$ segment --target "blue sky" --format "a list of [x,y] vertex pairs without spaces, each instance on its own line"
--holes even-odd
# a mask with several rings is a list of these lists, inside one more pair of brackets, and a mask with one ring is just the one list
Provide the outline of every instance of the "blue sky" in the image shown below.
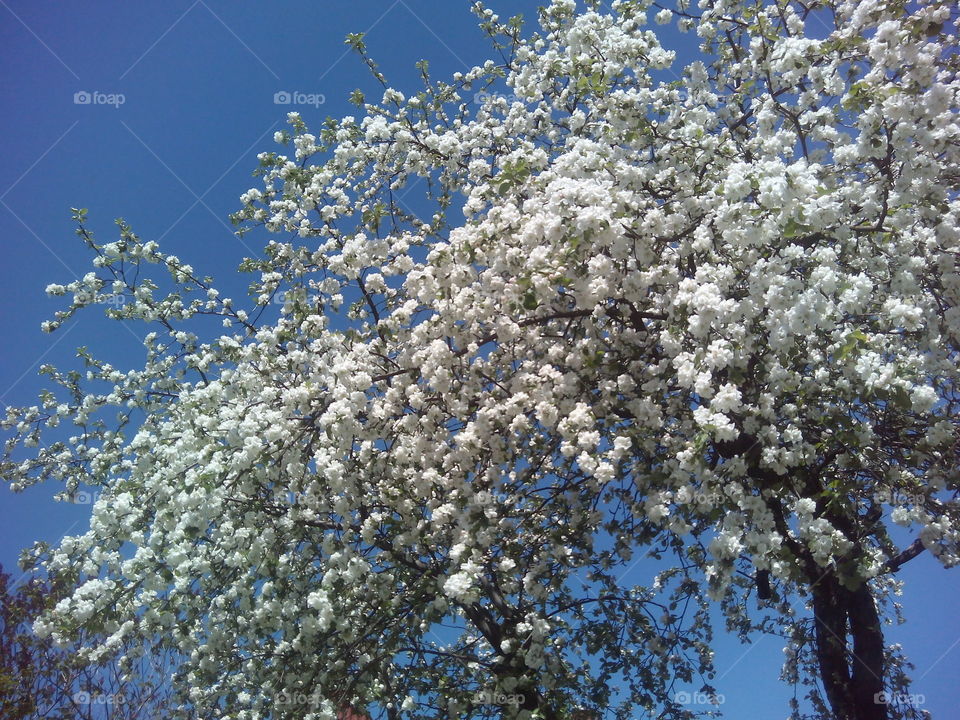
[[[353,88],[374,89],[368,71],[342,41],[348,32],[367,32],[367,44],[392,85],[404,91],[419,87],[416,60],[429,58],[431,73],[439,79],[483,61],[490,53],[465,0],[280,0],[270,3],[238,3],[225,0],[170,0],[163,2],[0,0],[0,144],[0,240],[2,244],[0,322],[0,400],[7,405],[30,404],[44,385],[36,370],[41,362],[76,368],[75,347],[87,345],[122,368],[142,363],[142,327],[103,322],[88,312],[51,337],[38,329],[61,305],[42,292],[49,282],[66,283],[89,271],[89,258],[73,231],[69,207],[88,207],[90,227],[102,242],[115,239],[114,217],[124,217],[139,234],[217,278],[230,295],[241,297],[247,280],[232,272],[243,256],[257,253],[266,236],[254,231],[239,242],[227,220],[243,191],[257,184],[251,176],[258,152],[274,149],[272,133],[284,126],[286,111],[296,108],[313,127],[326,117],[356,113],[346,99]],[[960,572],[946,573],[926,554],[903,568],[906,626],[888,631],[888,638],[901,643],[917,666],[915,692],[925,694],[925,708],[941,719],[953,717],[960,695],[953,671],[960,657],[960,618],[954,609],[960,593]],[[773,637],[744,648],[728,637],[718,644],[716,688],[724,695],[726,717],[783,718],[789,691],[777,682],[782,645]],[[0,564],[13,571],[20,550],[35,540],[56,541],[65,534],[83,532],[90,506],[53,503],[54,486],[39,486],[17,496],[0,488]],[[489,4],[504,17],[520,12],[531,18],[537,3],[529,0],[491,0]],[[300,93],[301,105],[275,104],[277,92]],[[670,33],[663,44],[682,51],[680,36]],[[649,580],[642,565],[630,573],[639,583]]]

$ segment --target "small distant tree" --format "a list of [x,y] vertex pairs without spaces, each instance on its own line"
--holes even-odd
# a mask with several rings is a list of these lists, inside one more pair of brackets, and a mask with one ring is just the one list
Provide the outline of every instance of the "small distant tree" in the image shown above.
[[[792,717],[882,720],[924,716],[908,699],[907,662],[883,640],[903,564],[928,551],[946,568],[958,563],[960,276],[957,10],[949,1],[726,0],[667,9],[645,0],[576,3],[552,0],[532,34],[479,5],[475,8],[500,57],[444,83],[430,80],[410,95],[389,87],[358,34],[349,38],[385,89],[373,102],[355,92],[360,116],[327,121],[314,135],[296,112],[276,140],[290,149],[260,155],[262,185],[243,194],[237,225],[278,234],[242,269],[255,274],[249,304],[223,297],[210,279],[121,224],[119,241],[99,243],[77,210],[78,233],[95,256],[93,272],[48,291],[73,299],[46,327],[52,332],[106,293],[124,298],[107,315],[152,324],[144,366],[121,370],[84,351],[85,373],[43,369],[59,390],[7,415],[11,437],[2,474],[18,488],[48,477],[101,491],[88,531],[40,558],[52,574],[75,573],[76,588],[35,623],[41,635],[74,643],[87,628],[108,633],[107,646],[167,639],[185,658],[175,682],[181,707],[211,717],[332,719],[347,705],[384,718],[639,716],[689,718],[712,712],[712,603],[720,603],[728,627],[740,633],[779,632],[786,642],[785,680],[808,688]],[[669,76],[677,55],[662,46],[650,20],[697,32],[686,66]],[[645,555],[656,577],[638,585],[628,574]],[[61,423],[73,424],[69,441],[46,432]],[[96,661],[97,649],[81,646],[77,657]]]
[[[45,658],[49,653],[49,642],[41,641],[33,635],[30,625],[45,607],[45,597],[36,584],[28,582],[16,589],[10,587],[10,576],[0,568],[0,715],[11,718],[28,718],[38,705],[44,704],[43,689],[36,681],[39,674],[54,665]],[[52,691],[53,685],[48,683],[47,688]]]
[[[11,585],[11,576],[0,567],[0,716],[7,720],[126,720],[158,719],[166,717],[170,709],[167,705],[170,696],[169,677],[172,666],[170,652],[135,659],[138,649],[134,648],[134,655],[121,661],[122,653],[113,651],[96,663],[79,663],[76,654],[76,647],[56,645],[50,638],[39,638],[31,627],[44,611],[49,611],[66,595],[64,587],[32,577],[16,586]],[[78,642],[84,644],[94,644],[98,638],[83,633]]]

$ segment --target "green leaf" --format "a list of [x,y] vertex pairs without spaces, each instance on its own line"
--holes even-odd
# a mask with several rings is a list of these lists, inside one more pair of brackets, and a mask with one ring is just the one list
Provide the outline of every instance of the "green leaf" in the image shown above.
[[854,330],[846,336],[844,343],[839,350],[836,357],[841,360],[847,357],[851,353],[869,340],[868,336],[860,330]]
[[800,236],[809,234],[809,229],[807,226],[803,225],[792,218],[789,218],[784,228],[784,234],[786,238],[794,238]]
[[364,52],[366,48],[364,41],[365,34],[361,32],[362,33],[351,33],[346,36],[345,43],[358,52]]
[[912,407],[912,405],[909,393],[902,387],[898,386],[891,391],[891,401],[896,408],[902,411],[909,411]]

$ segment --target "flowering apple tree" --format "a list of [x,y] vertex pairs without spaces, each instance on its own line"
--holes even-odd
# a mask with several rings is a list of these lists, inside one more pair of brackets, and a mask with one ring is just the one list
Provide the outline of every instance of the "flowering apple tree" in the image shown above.
[[[667,7],[644,0],[586,3],[552,0],[533,34],[476,5],[499,59],[451,78],[408,95],[389,87],[358,34],[349,38],[385,89],[373,103],[355,92],[359,113],[310,130],[296,112],[276,139],[287,149],[260,155],[262,185],[243,194],[239,230],[276,232],[262,257],[244,262],[254,279],[248,303],[223,298],[212,281],[120,223],[119,241],[97,243],[78,210],[79,233],[95,255],[93,272],[47,291],[73,299],[46,327],[52,332],[99,294],[123,296],[108,315],[153,324],[144,366],[121,370],[84,353],[85,373],[43,368],[55,386],[36,406],[9,411],[5,475],[17,488],[48,478],[100,492],[88,532],[33,556],[51,573],[76,576],[76,590],[36,623],[37,632],[65,639],[91,627],[108,639],[83,651],[91,661],[131,640],[172,645],[186,658],[173,679],[183,706],[211,718],[331,718],[348,705],[385,718],[508,717],[695,717],[716,707],[682,702],[692,690],[712,699],[711,607],[718,603],[733,631],[781,633],[788,653],[781,677],[806,689],[792,716],[857,720],[924,716],[904,701],[907,662],[883,637],[902,564],[926,551],[947,567],[958,563],[958,350],[960,346],[960,146],[957,11],[947,0],[724,0]],[[656,23],[696,32],[683,63],[657,39]],[[68,440],[50,434],[60,423],[76,427]]]

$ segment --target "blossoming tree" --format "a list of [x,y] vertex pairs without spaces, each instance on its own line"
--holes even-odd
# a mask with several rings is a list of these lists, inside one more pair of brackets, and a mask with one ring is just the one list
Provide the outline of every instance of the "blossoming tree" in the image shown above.
[[[479,5],[475,9],[501,58],[454,77],[408,95],[387,87],[375,103],[354,95],[362,115],[329,122],[313,134],[295,112],[277,140],[291,150],[260,155],[263,185],[242,195],[240,232],[263,226],[279,235],[243,267],[255,276],[250,307],[221,296],[211,280],[120,224],[120,240],[101,245],[76,216],[96,267],[85,278],[47,291],[73,300],[47,327],[51,332],[104,292],[125,296],[107,314],[154,324],[145,366],[121,370],[85,354],[86,374],[44,368],[60,391],[45,393],[38,406],[9,411],[5,476],[18,488],[48,477],[100,492],[88,532],[35,555],[53,575],[75,573],[77,589],[36,624],[38,632],[68,639],[84,627],[108,634],[104,644],[83,651],[92,660],[126,642],[173,645],[186,658],[174,679],[184,705],[209,718],[331,718],[348,705],[386,718],[644,716],[687,719],[706,709],[678,701],[683,687],[711,693],[711,608],[716,602],[739,633],[778,631],[788,646],[784,680],[809,686],[793,715],[852,720],[921,716],[897,698],[907,685],[903,659],[882,637],[900,566],[925,551],[948,567],[958,562],[959,149],[957,15],[948,1],[727,0],[666,9],[644,0],[586,3],[552,0],[531,35]],[[699,47],[681,68],[649,22],[696,30]],[[657,575],[639,586],[624,576],[644,553]],[[48,435],[60,423],[77,426],[70,440]],[[399,196],[419,187],[423,196],[409,208]],[[208,316],[220,318],[226,330],[210,334]],[[170,271],[168,279],[149,279],[152,266]],[[348,41],[367,58],[361,35]]]

